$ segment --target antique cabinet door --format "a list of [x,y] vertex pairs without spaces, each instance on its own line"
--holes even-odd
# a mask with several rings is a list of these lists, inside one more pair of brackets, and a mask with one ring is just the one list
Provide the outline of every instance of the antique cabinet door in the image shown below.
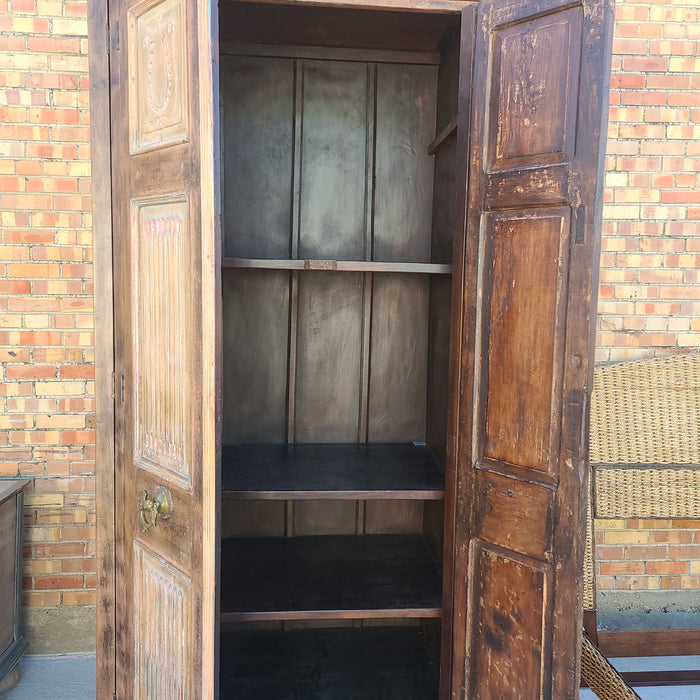
[[586,419],[592,355],[591,321],[595,319],[596,273],[602,201],[600,176],[604,142],[611,7],[606,0],[487,0],[478,6],[465,267],[461,314],[456,460],[457,514],[455,529],[455,562],[452,697],[490,699],[576,698],[579,679],[577,655],[581,625],[581,584],[587,474]]
[[213,698],[216,692],[215,575],[216,571],[217,395],[218,231],[215,154],[217,104],[215,98],[216,4],[205,0],[112,0],[110,5],[115,288],[116,554],[116,697],[120,700],[151,698],[176,699]]

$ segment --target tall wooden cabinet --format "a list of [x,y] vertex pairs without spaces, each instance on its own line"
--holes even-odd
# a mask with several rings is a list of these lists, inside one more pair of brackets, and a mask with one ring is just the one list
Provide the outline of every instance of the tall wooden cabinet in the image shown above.
[[105,164],[96,198],[96,238],[108,244],[97,252],[100,324],[107,339],[98,349],[98,371],[106,377],[113,356],[113,397],[100,408],[100,575],[98,696],[131,697],[331,700],[576,697],[580,618],[580,588],[587,475],[586,432],[591,317],[601,207],[600,180],[611,14],[607,1],[297,0],[282,1],[114,0],[91,9],[94,164]]

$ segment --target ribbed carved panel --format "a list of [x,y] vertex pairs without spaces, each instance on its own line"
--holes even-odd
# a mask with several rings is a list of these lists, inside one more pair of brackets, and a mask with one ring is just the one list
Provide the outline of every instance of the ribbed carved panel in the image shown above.
[[191,672],[195,662],[189,657],[193,653],[191,631],[191,578],[136,541],[134,545],[134,700],[187,700],[193,696]]
[[182,278],[187,259],[188,219],[188,202],[183,198],[161,201],[133,202],[132,227],[134,251],[133,261],[134,377],[134,460],[137,465],[178,486],[189,488],[191,480],[188,429],[189,400],[187,374],[187,285]]

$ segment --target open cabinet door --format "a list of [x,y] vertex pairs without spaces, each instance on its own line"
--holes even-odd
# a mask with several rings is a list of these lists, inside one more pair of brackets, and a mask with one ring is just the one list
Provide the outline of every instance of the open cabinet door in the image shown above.
[[116,556],[116,691],[118,700],[149,698],[187,699],[212,698],[216,692],[216,631],[217,383],[216,373],[219,254],[215,164],[217,103],[215,98],[216,4],[203,0],[113,0],[110,5],[115,286]]
[[591,379],[592,345],[601,208],[601,170],[604,139],[611,9],[607,0],[487,0],[480,4],[476,38],[467,234],[460,342],[457,465],[457,491],[452,698],[577,698],[581,617],[581,586],[588,473],[586,440],[587,398]]

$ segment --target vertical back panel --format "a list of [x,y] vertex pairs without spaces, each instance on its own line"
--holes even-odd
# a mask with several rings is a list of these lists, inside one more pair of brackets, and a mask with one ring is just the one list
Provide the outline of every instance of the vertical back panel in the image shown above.
[[398,64],[380,64],[377,68],[376,149],[373,256],[374,260],[422,262],[430,261],[430,240],[427,234],[430,229],[433,188],[433,159],[426,151],[435,134],[437,66],[405,66]]
[[360,395],[360,372],[363,278],[361,273],[334,273],[314,272],[300,278],[299,287],[296,395],[296,442],[355,442],[358,438]]
[[301,158],[301,189],[299,237],[299,258],[364,259],[366,142],[367,134],[367,64],[331,61],[303,61],[303,116]]
[[402,274],[398,275],[376,273],[374,277],[373,292],[369,394],[368,440],[375,442],[425,441],[426,382],[428,335],[428,299],[429,281],[426,276]]
[[228,443],[285,442],[289,308],[289,273],[284,271],[252,270],[238,270],[225,273],[223,280],[223,329],[225,352],[223,356],[223,440]]
[[287,258],[290,253],[294,116],[294,60],[262,57],[222,57],[221,78],[224,128],[222,135],[223,144],[224,242],[225,255],[236,257]]

